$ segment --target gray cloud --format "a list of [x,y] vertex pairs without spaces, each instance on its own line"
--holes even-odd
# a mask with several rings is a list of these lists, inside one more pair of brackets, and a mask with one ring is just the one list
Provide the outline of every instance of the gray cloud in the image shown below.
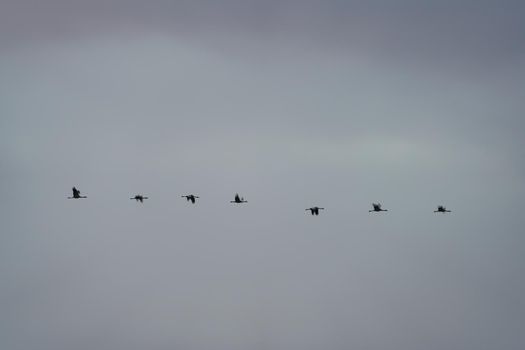
[[163,31],[178,36],[206,42],[210,46],[229,47],[255,41],[257,45],[294,45],[343,51],[371,53],[395,61],[400,60],[412,64],[430,63],[439,66],[445,62],[459,72],[473,66],[477,75],[484,70],[491,70],[500,65],[523,60],[524,47],[522,42],[524,5],[518,1],[446,1],[440,2],[398,1],[394,3],[387,1],[237,1],[169,1],[157,0],[148,2],[115,0],[107,1],[25,1],[5,2],[1,20],[4,45],[40,38],[68,38],[73,41],[80,35],[102,35],[111,29],[138,34],[144,30]]
[[[344,2],[203,2],[149,3],[113,1],[66,3],[6,2],[1,12],[2,52],[0,59],[0,194],[0,280],[0,344],[2,349],[203,349],[358,348],[381,349],[522,349],[525,342],[521,329],[525,313],[522,297],[525,288],[521,201],[525,193],[523,155],[523,68],[518,3],[410,3],[364,5]],[[368,215],[368,204],[380,200],[390,211],[385,215]],[[90,198],[76,202],[65,200],[73,184]],[[228,202],[237,190],[250,201],[247,206],[234,207]],[[193,191],[202,197],[196,206],[190,206],[178,196]],[[303,209],[316,204],[327,208],[319,217],[311,218]],[[127,199],[138,191],[151,196],[143,206]],[[455,211],[439,217],[431,212],[440,203]]]

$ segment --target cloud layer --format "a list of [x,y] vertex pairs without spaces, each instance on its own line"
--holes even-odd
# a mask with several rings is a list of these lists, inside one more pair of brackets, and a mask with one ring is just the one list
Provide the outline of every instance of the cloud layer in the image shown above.
[[[0,14],[0,195],[0,280],[0,348],[5,349],[320,349],[522,349],[525,308],[521,298],[525,290],[523,220],[519,210],[525,190],[523,123],[523,5],[518,2],[398,2],[296,1],[150,1],[4,2]],[[368,214],[369,204],[380,200],[390,211],[384,215]],[[89,198],[80,202],[65,200],[74,184]],[[248,199],[248,205],[233,206],[229,202],[237,191]],[[316,205],[328,208],[318,217],[312,217],[303,209]],[[196,193],[202,198],[192,207],[179,195]],[[138,192],[151,197],[141,206],[128,198]],[[431,213],[441,203],[454,211],[440,216]]]

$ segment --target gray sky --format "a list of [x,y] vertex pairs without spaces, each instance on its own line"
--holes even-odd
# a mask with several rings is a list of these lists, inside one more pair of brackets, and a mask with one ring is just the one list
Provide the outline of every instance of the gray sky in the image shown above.
[[[0,2],[0,281],[0,349],[92,349],[231,349],[437,349],[523,349],[525,345],[524,219],[520,207],[525,191],[525,120],[525,5],[518,1],[395,1],[241,1],[5,0]],[[374,216],[368,212],[371,201],[380,201],[391,211]],[[90,198],[80,201],[65,200],[74,185]],[[245,196],[249,204],[235,207],[229,203],[236,191]],[[189,192],[202,196],[197,205],[188,205],[180,196]],[[127,199],[136,192],[151,196],[142,206]],[[327,207],[319,217],[312,217],[303,209],[315,205]],[[454,211],[446,216],[431,213],[441,203]]]

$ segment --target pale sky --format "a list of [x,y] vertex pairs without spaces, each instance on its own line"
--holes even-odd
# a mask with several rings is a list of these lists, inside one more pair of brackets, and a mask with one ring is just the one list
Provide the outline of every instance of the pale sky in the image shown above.
[[[518,350],[525,348],[525,242],[521,206],[525,191],[525,5],[518,1],[259,1],[128,1],[0,0],[0,349],[5,350],[265,349]],[[68,201],[72,185],[78,187],[89,199]],[[368,214],[371,202],[381,201],[389,213]],[[228,203],[237,191],[250,202],[241,206]],[[316,205],[327,208],[316,218],[303,209]],[[194,206],[179,196],[192,192],[201,197]],[[128,199],[139,192],[151,197],[142,205]],[[440,203],[454,211],[446,215],[432,213]]]

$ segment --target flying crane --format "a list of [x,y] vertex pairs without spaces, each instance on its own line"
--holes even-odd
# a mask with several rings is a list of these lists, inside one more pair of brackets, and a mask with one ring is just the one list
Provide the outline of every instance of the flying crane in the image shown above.
[[196,198],[200,198],[199,197],[192,194],[188,195],[186,195],[180,196],[187,199],[187,201],[191,201],[193,205],[194,203],[195,205],[196,199]]
[[87,198],[87,196],[83,196],[79,195],[82,193],[75,187],[72,188],[73,195],[72,197],[68,197],[68,199],[78,199]]
[[445,206],[441,205],[439,205],[437,209],[437,210],[434,211],[434,213],[438,213],[439,212],[445,214],[443,213],[448,213],[452,211],[448,210],[447,210]]
[[148,199],[148,197],[138,194],[133,197],[129,199],[134,200],[132,199],[136,200],[137,202],[141,201],[139,202],[143,203],[143,200]]
[[382,209],[381,207],[383,206],[379,203],[372,203],[372,204],[373,209],[368,211],[370,212],[376,212],[389,211],[386,209]]
[[304,210],[306,211],[310,210],[311,211],[311,215],[319,215],[319,210],[323,210],[326,208],[317,207],[314,207],[310,208]]
[[244,198],[239,196],[239,194],[236,194],[234,200],[235,201],[230,201],[230,203],[238,203],[238,204],[242,203],[246,203],[249,201],[244,200]]

